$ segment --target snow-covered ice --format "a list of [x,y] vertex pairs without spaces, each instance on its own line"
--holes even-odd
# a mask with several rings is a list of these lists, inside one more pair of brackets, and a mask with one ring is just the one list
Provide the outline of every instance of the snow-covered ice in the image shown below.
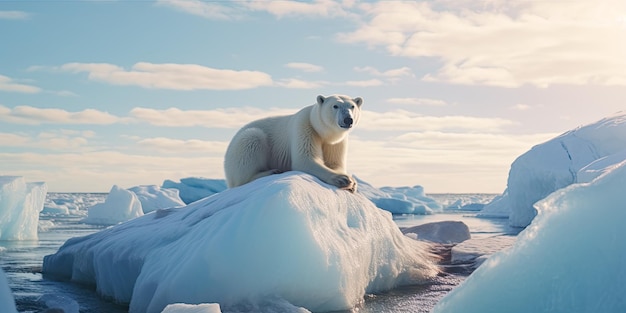
[[67,215],[70,213],[69,209],[67,205],[61,204],[57,204],[53,202],[46,202],[44,205],[43,209],[41,212],[42,214],[55,215]]
[[142,206],[136,195],[132,192],[114,185],[107,196],[104,203],[99,203],[93,206],[88,209],[88,216],[83,221],[84,223],[102,225],[114,225],[143,215]]
[[26,183],[23,177],[17,176],[0,176],[0,240],[37,240],[38,236],[37,232],[39,219],[39,213],[42,211],[47,191],[47,184],[43,182]]
[[15,308],[15,303],[12,292],[10,288],[4,272],[1,268],[0,271],[0,312],[7,313],[17,313],[16,306]]
[[433,313],[452,312],[479,313],[486,312],[565,312],[626,312],[626,283],[626,250],[622,239],[626,237],[626,191],[626,159],[589,183],[575,184],[555,192],[545,199],[536,204],[539,213],[529,226],[520,234],[514,246],[507,250],[493,255],[462,284],[445,297],[434,309]]
[[441,210],[441,205],[435,200],[425,195],[424,190],[422,186],[404,187],[383,187],[379,189],[355,177],[358,183],[358,192],[362,194],[372,201],[378,207],[394,214],[430,214]]
[[184,206],[185,204],[179,196],[179,190],[174,188],[164,188],[154,185],[146,185],[142,186],[136,186],[128,189],[136,195],[142,206],[143,214],[148,213],[160,209],[164,209],[174,207]]
[[178,189],[180,197],[184,203],[188,204],[204,198],[227,189],[226,183],[224,179],[212,179],[195,177],[181,178],[179,183],[171,180],[165,180],[162,185],[162,188],[171,188]]
[[199,304],[195,305],[187,304],[175,303],[177,304],[171,304],[165,307],[165,309],[160,313],[221,313],[221,310],[219,304]]
[[430,257],[426,244],[404,236],[393,221],[390,213],[377,208],[361,194],[353,194],[322,183],[314,177],[303,173],[289,172],[259,179],[245,185],[225,191],[178,209],[159,210],[88,236],[68,240],[57,253],[44,257],[43,272],[48,275],[56,275],[79,283],[96,284],[98,293],[119,302],[130,303],[130,312],[160,312],[170,303],[218,303],[222,306],[235,306],[239,303],[253,303],[274,298],[313,311],[328,311],[348,309],[362,301],[365,294],[387,290],[400,285],[424,282],[438,273]]
[[491,201],[486,205],[483,208],[477,215],[477,217],[486,218],[508,218],[510,214],[510,210],[508,192],[506,191],[501,195],[497,196]]
[[[525,227],[530,223],[537,213],[533,204],[559,189],[577,182],[582,182],[578,179],[579,171],[596,160],[606,157],[612,158],[614,163],[626,155],[623,151],[626,146],[626,112],[620,112],[591,124],[577,128],[536,146],[520,156],[512,163],[509,174],[506,192],[498,205],[501,208],[510,208],[509,221],[512,226]],[[589,181],[588,171],[582,176],[582,181]],[[484,209],[487,211],[492,210],[489,205]]]

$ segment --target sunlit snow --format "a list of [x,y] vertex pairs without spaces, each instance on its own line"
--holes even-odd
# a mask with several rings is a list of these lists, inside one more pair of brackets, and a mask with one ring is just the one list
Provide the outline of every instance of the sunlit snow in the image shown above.
[[160,312],[171,303],[219,303],[223,306],[230,307],[274,299],[271,303],[284,303],[314,311],[327,311],[349,309],[362,301],[365,294],[390,289],[400,285],[424,282],[437,273],[424,244],[404,236],[393,221],[390,213],[377,208],[363,196],[334,188],[307,174],[290,172],[260,179],[240,187],[227,190],[182,208],[159,210],[89,236],[70,239],[53,255],[45,256],[43,268],[45,274],[63,277],[80,283],[95,284],[99,293],[116,301],[130,303],[130,312]]
[[509,211],[509,221],[512,226],[525,227],[530,223],[537,213],[533,204],[559,189],[574,183],[588,181],[596,175],[587,170],[583,170],[582,176],[579,180],[579,171],[597,160],[607,157],[614,163],[624,159],[626,146],[626,112],[620,112],[591,124],[574,129],[546,142],[536,146],[516,159],[511,166],[506,191],[501,198],[484,208],[483,216],[505,216],[503,209]]
[[590,183],[575,184],[558,191],[536,204],[539,213],[530,226],[523,231],[512,248],[496,254],[489,259],[460,286],[447,295],[434,309],[434,313],[451,312],[477,313],[492,312],[526,313],[532,312],[626,312],[626,283],[626,269],[626,250],[623,243],[626,233],[624,222],[626,218],[626,160],[617,164]]

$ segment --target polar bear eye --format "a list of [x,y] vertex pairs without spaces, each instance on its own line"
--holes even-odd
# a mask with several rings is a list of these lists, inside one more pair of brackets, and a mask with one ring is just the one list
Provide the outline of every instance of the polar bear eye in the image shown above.
[[351,109],[355,109],[355,106],[353,105],[352,104]]
[[333,105],[334,110],[335,109],[338,109],[338,105]]

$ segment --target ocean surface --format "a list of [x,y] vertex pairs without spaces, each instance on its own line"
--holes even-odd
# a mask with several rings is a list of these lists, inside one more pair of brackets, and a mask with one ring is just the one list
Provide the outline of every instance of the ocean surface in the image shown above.
[[[0,241],[0,265],[5,272],[14,295],[18,312],[42,312],[47,308],[44,301],[55,301],[67,308],[75,308],[81,312],[115,313],[128,311],[127,306],[116,304],[99,297],[94,287],[53,280],[42,275],[41,269],[44,256],[55,253],[62,244],[69,238],[91,234],[104,228],[103,226],[87,225],[80,221],[86,216],[87,208],[105,200],[106,193],[49,193],[46,201],[64,205],[70,209],[68,214],[41,214],[39,226],[39,241]],[[393,313],[408,312],[429,312],[438,300],[460,283],[468,276],[464,271],[452,272],[441,275],[432,282],[426,285],[404,287],[380,294],[366,296],[365,301],[352,312],[364,312],[368,313],[381,312]],[[473,238],[486,237],[512,233],[505,219],[481,219],[475,217],[476,211],[444,210],[445,213],[429,215],[398,215],[393,217],[399,227],[409,227],[436,221],[462,221],[468,225]],[[446,208],[460,203],[481,205],[489,202],[496,195],[488,194],[429,194]]]

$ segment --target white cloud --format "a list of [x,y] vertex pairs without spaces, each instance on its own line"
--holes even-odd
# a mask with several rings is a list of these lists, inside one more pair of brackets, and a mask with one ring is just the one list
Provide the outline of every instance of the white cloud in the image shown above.
[[32,148],[39,149],[46,149],[54,151],[66,151],[71,150],[75,151],[86,147],[88,143],[88,136],[84,136],[89,132],[83,132],[64,130],[59,131],[55,131],[41,132],[34,136],[21,133],[0,133],[0,146],[7,147]]
[[108,192],[114,183],[128,189],[133,186],[149,184],[160,184],[166,179],[177,179],[193,176],[223,178],[223,156],[208,156],[196,157],[185,155],[162,155],[152,153],[148,155],[123,153],[116,151],[94,151],[92,152],[34,153],[12,153],[0,152],[0,171],[5,175],[13,175],[24,176],[34,181],[45,181],[53,192]]
[[513,106],[512,105],[511,109],[521,111],[526,111],[530,109],[531,107],[530,105],[524,104],[517,104]]
[[371,87],[380,86],[384,85],[384,82],[378,79],[371,79],[369,80],[350,81],[346,81],[344,84],[348,86],[359,87]]
[[476,2],[460,1],[419,2],[415,1],[387,1],[360,5],[365,21],[354,32],[338,34],[337,40],[348,43],[364,43],[371,47],[384,47],[391,55],[417,58],[430,57],[439,59],[443,65],[435,72],[425,75],[423,80],[459,84],[516,87],[526,84],[545,87],[556,84],[582,85],[586,84],[609,85],[626,85],[626,28],[623,24],[623,14],[626,10],[626,2],[619,0],[608,0],[601,3],[585,0],[574,0],[566,2],[513,0],[505,2],[481,1]]
[[31,141],[31,137],[27,136],[28,135],[9,133],[0,133],[0,146],[5,147],[22,147],[28,145]]
[[171,7],[180,11],[209,19],[220,20],[226,20],[239,19],[243,16],[237,9],[223,5],[224,2],[210,2],[195,0],[157,0],[157,5]]
[[293,89],[311,89],[320,88],[330,83],[323,81],[307,81],[295,78],[290,78],[288,79],[281,79],[276,82],[276,86]]
[[311,17],[332,18],[336,17],[351,18],[356,18],[356,14],[349,12],[348,9],[354,6],[354,1],[317,0],[309,2],[286,0],[281,1],[267,0],[221,1],[209,2],[197,0],[157,0],[157,5],[167,6],[183,12],[215,20],[237,20],[245,18],[250,12],[259,11],[266,12],[279,18],[288,17]]
[[361,118],[359,124],[359,129],[393,131],[456,131],[479,132],[500,132],[506,127],[516,125],[514,121],[500,118],[474,117],[468,116],[443,116],[439,117],[433,116],[426,116],[416,113],[404,110],[396,110],[384,112],[375,112],[366,110],[361,112]]
[[231,108],[208,110],[182,110],[178,108],[172,108],[161,110],[137,107],[130,110],[130,116],[139,121],[143,121],[154,125],[172,127],[190,127],[197,126],[211,128],[238,128],[251,121],[265,117],[280,115],[293,114],[297,110],[275,108],[267,110],[249,107],[241,108]]
[[391,69],[386,71],[380,71],[374,67],[368,66],[363,67],[355,67],[354,70],[358,72],[364,72],[376,76],[380,76],[388,78],[410,77],[414,76],[410,68],[408,67],[403,67],[395,69]]
[[41,92],[41,89],[37,87],[29,85],[16,82],[13,79],[6,76],[0,75],[0,91],[16,92],[25,93],[37,93]]
[[17,20],[26,19],[30,17],[30,14],[26,12],[20,11],[0,11],[0,19],[4,19]]
[[[360,178],[375,184],[375,186],[398,186],[419,184],[425,187],[426,192],[489,192],[498,193],[503,191],[506,186],[507,174],[511,164],[517,156],[539,143],[552,138],[558,134],[541,134],[519,135],[479,133],[449,133],[432,131],[420,133],[410,133],[381,140],[366,139],[360,136],[351,136],[348,159],[350,166],[349,170]],[[380,164],[387,164],[382,168]]]
[[10,108],[0,105],[0,120],[9,123],[34,125],[45,124],[69,124],[73,125],[80,124],[105,125],[127,121],[124,119],[105,112],[93,109],[86,109],[82,111],[74,112],[70,112],[65,110],[53,108],[37,108],[29,106],[18,106]]
[[290,62],[292,63],[287,63],[285,66],[289,68],[300,70],[306,72],[320,72],[324,70],[325,69],[321,66],[308,63],[296,62]]
[[146,148],[153,149],[161,153],[179,154],[177,155],[192,153],[201,153],[207,155],[222,155],[225,153],[228,142],[220,141],[207,141],[195,139],[184,140],[161,137],[156,137],[154,138],[147,138],[138,140],[137,144],[141,147]]
[[436,99],[422,98],[391,98],[387,100],[388,103],[405,105],[428,106],[444,106],[448,104],[445,101]]
[[104,63],[69,63],[63,65],[58,69],[75,73],[87,72],[89,79],[119,85],[134,85],[146,88],[154,88],[180,90],[196,90],[200,89],[211,90],[237,90],[255,88],[263,86],[269,86],[273,84],[271,76],[265,73],[257,71],[242,71],[212,68],[194,64],[156,64],[144,62],[140,62],[133,65],[131,69],[127,70],[116,65]]
[[262,0],[255,0],[251,1],[243,2],[248,9],[256,11],[264,11],[280,18],[284,17],[309,16],[329,18],[336,17],[348,17],[354,16],[345,9],[346,8],[351,6],[350,2],[344,3],[331,0],[316,0],[309,2],[285,0],[286,1]]

